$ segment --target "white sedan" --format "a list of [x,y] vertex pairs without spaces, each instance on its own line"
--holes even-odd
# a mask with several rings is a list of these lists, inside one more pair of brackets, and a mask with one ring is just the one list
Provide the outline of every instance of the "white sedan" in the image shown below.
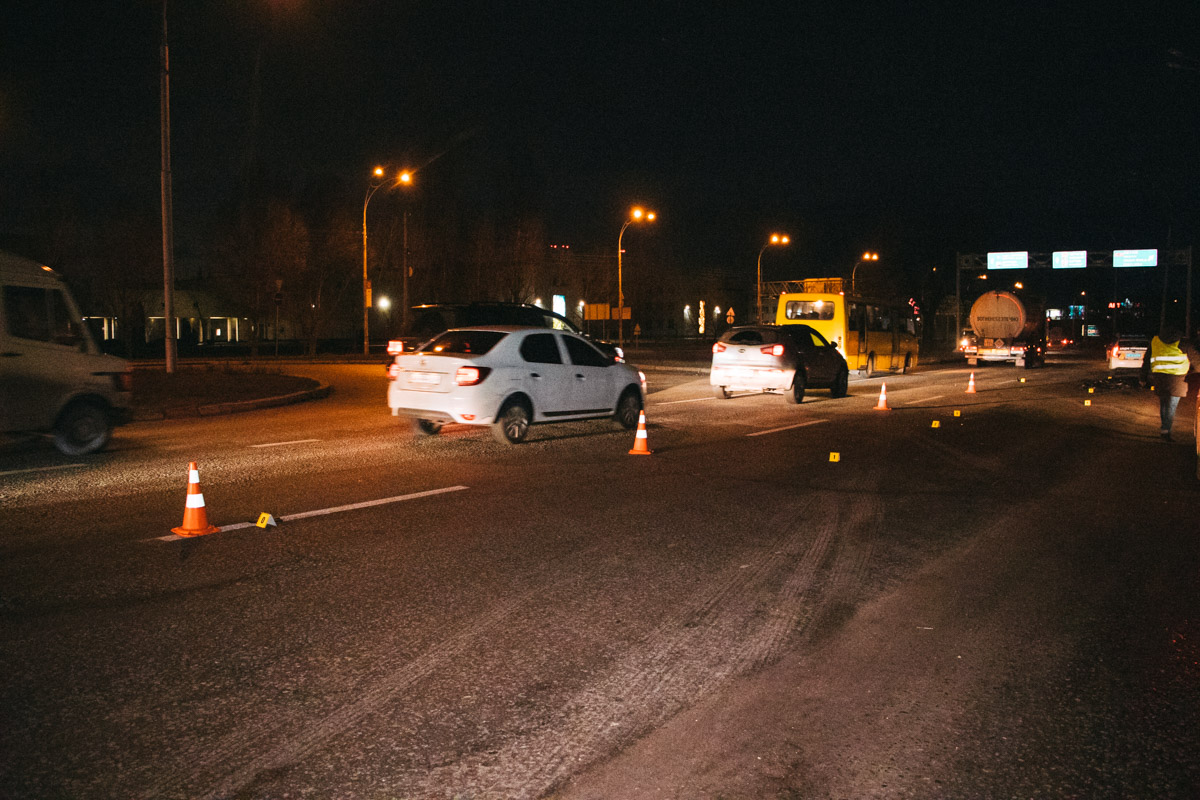
[[525,438],[531,424],[609,417],[628,430],[637,427],[646,385],[642,372],[607,355],[583,337],[565,331],[513,326],[479,327],[449,330],[428,342],[418,351],[398,355],[389,369],[388,403],[393,415],[410,418],[416,435],[434,435],[448,422],[490,427],[500,442],[519,443]]
[[1108,369],[1114,371],[1120,369],[1140,369],[1146,351],[1150,345],[1148,337],[1136,336],[1120,336],[1108,349]]

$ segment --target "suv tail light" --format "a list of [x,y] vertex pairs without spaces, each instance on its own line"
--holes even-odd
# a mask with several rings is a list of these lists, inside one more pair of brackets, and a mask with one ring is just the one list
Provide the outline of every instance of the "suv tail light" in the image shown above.
[[775,344],[770,346],[765,346],[761,348],[761,353],[765,355],[769,355],[777,357],[784,355],[784,346],[781,344]]
[[462,366],[456,370],[455,381],[458,386],[472,386],[481,383],[490,373],[491,369],[486,367]]
[[403,342],[399,340],[389,340],[387,347],[387,354],[394,356],[403,352],[404,349]]

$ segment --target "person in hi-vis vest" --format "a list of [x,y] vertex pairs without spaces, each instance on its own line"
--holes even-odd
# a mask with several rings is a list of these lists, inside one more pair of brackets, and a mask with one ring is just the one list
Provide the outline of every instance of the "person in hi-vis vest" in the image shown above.
[[1142,380],[1150,383],[1159,397],[1161,426],[1160,437],[1167,441],[1171,441],[1171,430],[1179,400],[1187,395],[1186,376],[1190,370],[1194,351],[1187,342],[1182,341],[1178,329],[1166,324],[1159,334],[1153,338],[1145,354],[1141,368]]

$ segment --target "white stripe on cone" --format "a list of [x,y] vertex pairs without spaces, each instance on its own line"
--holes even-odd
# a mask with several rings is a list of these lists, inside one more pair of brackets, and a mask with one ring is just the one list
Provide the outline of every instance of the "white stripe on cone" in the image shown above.
[[185,508],[204,508],[205,506],[204,498],[202,493],[197,493],[193,494],[187,494]]

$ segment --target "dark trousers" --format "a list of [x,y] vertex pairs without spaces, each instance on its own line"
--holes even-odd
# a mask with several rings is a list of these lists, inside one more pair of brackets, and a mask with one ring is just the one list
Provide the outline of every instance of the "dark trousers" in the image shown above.
[[1170,432],[1180,398],[1176,396],[1165,395],[1160,397],[1160,417],[1163,432]]

